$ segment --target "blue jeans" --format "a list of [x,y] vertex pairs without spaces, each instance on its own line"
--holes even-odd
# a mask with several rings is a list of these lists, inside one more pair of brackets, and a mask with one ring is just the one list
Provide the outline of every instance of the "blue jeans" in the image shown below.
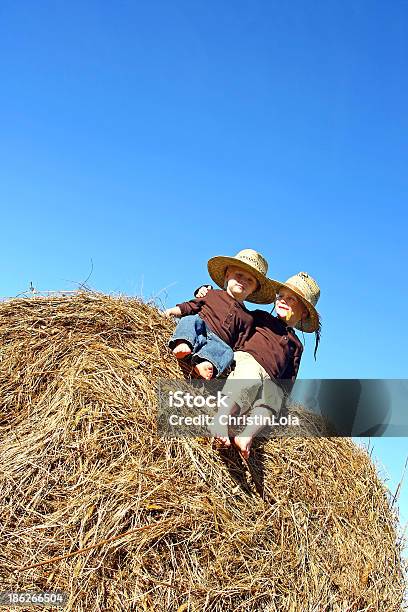
[[206,360],[212,363],[216,371],[215,375],[219,375],[230,365],[234,358],[234,354],[231,348],[213,332],[207,326],[205,322],[201,319],[199,315],[189,315],[181,318],[172,337],[169,342],[170,349],[173,349],[177,340],[184,340],[192,347],[191,362],[196,363],[199,361]]

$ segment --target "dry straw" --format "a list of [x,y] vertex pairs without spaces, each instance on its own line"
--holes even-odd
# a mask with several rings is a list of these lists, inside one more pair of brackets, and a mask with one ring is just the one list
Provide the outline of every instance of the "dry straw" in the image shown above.
[[72,295],[14,299],[0,303],[0,446],[0,591],[61,589],[69,594],[68,611],[243,611],[293,612],[398,611],[402,605],[404,582],[396,515],[369,456],[347,439],[312,437],[320,425],[310,416],[309,436],[273,439],[257,445],[248,466],[243,464],[234,450],[218,451],[206,439],[160,440],[155,433],[156,379],[183,377],[178,365],[166,348],[172,325],[155,307],[136,300],[83,292]]

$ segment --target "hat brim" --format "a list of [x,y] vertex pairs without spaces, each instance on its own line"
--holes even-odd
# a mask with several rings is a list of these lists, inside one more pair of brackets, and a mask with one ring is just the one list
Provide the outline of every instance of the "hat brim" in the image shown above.
[[307,333],[311,333],[317,331],[320,326],[320,317],[317,311],[313,305],[292,285],[269,279],[273,285],[277,294],[280,290],[283,286],[284,287],[295,293],[307,310],[309,314],[307,318],[300,321],[294,326],[297,330],[303,331]]
[[247,297],[244,301],[260,304],[269,304],[275,301],[276,292],[274,286],[267,277],[250,265],[234,257],[222,256],[217,256],[212,258],[208,262],[208,272],[213,281],[221,288],[224,288],[225,276],[226,270],[228,266],[232,266],[243,269],[256,278],[259,284],[259,288]]

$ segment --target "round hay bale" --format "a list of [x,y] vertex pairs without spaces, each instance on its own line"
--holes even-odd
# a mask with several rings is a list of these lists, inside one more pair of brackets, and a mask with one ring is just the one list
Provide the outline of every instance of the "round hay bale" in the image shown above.
[[182,371],[166,346],[174,323],[163,317],[155,307],[134,299],[83,292],[77,294],[7,300],[0,304],[0,424],[1,428],[0,471],[0,590],[62,590],[68,594],[67,610],[84,611],[227,611],[231,610],[281,612],[401,610],[405,580],[397,534],[397,517],[369,456],[348,439],[312,437],[317,425],[312,421],[310,436],[271,439],[257,443],[247,467],[234,450],[219,451],[206,439],[161,440],[156,434],[156,383],[159,378],[182,378]]

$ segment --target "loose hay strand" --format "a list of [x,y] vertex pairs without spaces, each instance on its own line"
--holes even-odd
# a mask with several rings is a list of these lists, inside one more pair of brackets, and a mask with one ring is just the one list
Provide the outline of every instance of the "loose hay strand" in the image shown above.
[[[27,565],[17,569],[16,571],[21,572],[26,570],[35,568],[52,563],[66,559],[89,551],[100,546],[104,545],[125,537],[132,534],[138,533],[147,529],[150,529],[155,526],[154,524],[152,525],[147,525],[140,527],[128,530],[127,532],[119,534],[110,538],[103,539],[94,544],[84,548],[79,549],[70,553],[56,557],[53,557],[44,561],[31,565]],[[165,583],[161,583],[167,586],[172,586]]]

